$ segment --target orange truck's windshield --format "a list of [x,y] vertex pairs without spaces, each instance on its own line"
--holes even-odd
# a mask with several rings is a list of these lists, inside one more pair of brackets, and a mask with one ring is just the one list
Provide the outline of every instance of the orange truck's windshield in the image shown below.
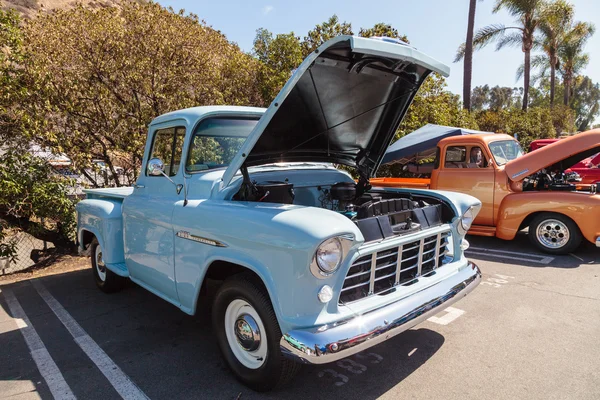
[[503,165],[510,161],[515,159],[523,155],[523,151],[520,145],[517,141],[513,140],[505,140],[501,141],[497,141],[489,143],[489,148],[494,158],[497,165]]

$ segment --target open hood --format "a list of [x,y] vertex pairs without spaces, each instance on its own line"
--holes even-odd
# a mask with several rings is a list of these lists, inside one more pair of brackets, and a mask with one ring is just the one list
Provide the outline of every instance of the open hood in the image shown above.
[[563,139],[528,153],[514,160],[508,162],[505,166],[505,170],[510,180],[515,181],[519,181],[545,168],[550,169],[557,169],[564,170],[569,168],[584,159],[600,152],[600,129],[597,129],[585,132]]
[[242,165],[248,166],[280,162],[315,161],[336,163],[356,167],[362,178],[368,178],[375,172],[396,130],[418,89],[432,71],[448,76],[449,68],[398,40],[386,38],[364,38],[349,36],[339,36],[325,43],[307,57],[291,77],[265,113],[224,175],[223,182],[226,186]]

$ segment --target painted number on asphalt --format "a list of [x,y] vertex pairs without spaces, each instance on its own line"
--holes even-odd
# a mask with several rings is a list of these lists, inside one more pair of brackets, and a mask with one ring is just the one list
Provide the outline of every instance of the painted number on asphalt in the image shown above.
[[331,375],[334,379],[340,379],[336,381],[334,383],[335,386],[341,386],[345,384],[349,381],[349,378],[345,375],[339,373],[332,369],[325,369],[327,370],[320,371],[318,374],[319,378],[322,378],[327,374]]
[[490,277],[480,283],[483,285],[488,285],[494,287],[499,288],[503,285],[509,282],[510,279],[514,279],[514,277],[510,276],[502,275],[498,274],[494,274],[494,277]]
[[[336,362],[336,366],[353,374],[361,374],[367,371],[367,366],[348,358]],[[338,372],[335,369],[329,368],[318,372],[318,377],[322,378],[326,377],[333,378],[333,384],[336,386],[342,386],[349,382],[350,378],[345,374]],[[368,361],[372,364],[377,364],[383,362],[383,357],[376,353],[359,353],[354,356],[355,358]]]
[[441,317],[436,316],[428,318],[428,321],[438,324],[443,325],[447,325],[465,313],[465,311],[452,307],[448,307],[443,311],[447,313]]

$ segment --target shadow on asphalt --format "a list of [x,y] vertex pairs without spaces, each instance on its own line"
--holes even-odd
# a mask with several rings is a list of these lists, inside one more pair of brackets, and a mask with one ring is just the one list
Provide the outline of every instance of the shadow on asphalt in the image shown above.
[[492,237],[488,237],[468,235],[467,238],[471,246],[466,252],[467,257],[471,259],[510,264],[536,268],[549,268],[574,269],[586,264],[595,264],[600,263],[600,250],[586,240],[583,241],[581,245],[574,253],[565,255],[555,255],[544,253],[535,248],[530,242],[526,232],[523,231],[518,233],[515,239],[511,241],[507,241]]
[[[207,398],[330,398],[337,396],[366,399],[377,398],[391,389],[428,361],[443,345],[444,337],[437,332],[424,328],[410,330],[348,359],[336,363],[319,366],[304,366],[289,385],[271,393],[262,394],[256,393],[237,382],[224,364],[211,331],[210,316],[210,294],[201,298],[197,316],[189,316],[152,294],[132,283],[120,292],[108,295],[101,292],[95,287],[91,271],[87,269],[41,278],[42,283],[83,328],[128,376],[152,399]],[[22,339],[16,330],[0,337],[0,349],[18,341],[18,358],[30,357]],[[13,379],[25,375],[40,376],[36,371],[19,371],[19,363],[9,370],[3,370],[0,379]],[[29,283],[20,283],[21,289],[14,291],[19,299],[39,296]],[[90,364],[82,353],[82,360],[70,360],[69,365],[61,365],[60,358],[56,362],[63,375],[70,368],[80,368],[78,364]],[[39,318],[56,319],[52,312],[45,312],[31,322],[41,330],[46,323]],[[84,376],[76,382],[69,382],[75,394],[85,392],[80,386],[87,384]],[[37,311],[24,303],[23,307],[28,315]],[[72,341],[72,336],[64,333],[59,340]],[[89,374],[99,374],[99,370],[87,368]]]

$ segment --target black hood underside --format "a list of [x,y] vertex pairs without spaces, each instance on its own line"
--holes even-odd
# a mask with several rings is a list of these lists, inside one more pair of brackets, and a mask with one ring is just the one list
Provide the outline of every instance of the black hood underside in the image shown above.
[[299,79],[283,102],[274,106],[279,108],[245,160],[246,166],[278,162],[291,162],[312,161],[337,163],[357,168],[361,176],[367,178],[373,175],[418,89],[431,71],[423,66],[404,61],[353,52],[347,42],[340,42],[320,54],[309,68]]

